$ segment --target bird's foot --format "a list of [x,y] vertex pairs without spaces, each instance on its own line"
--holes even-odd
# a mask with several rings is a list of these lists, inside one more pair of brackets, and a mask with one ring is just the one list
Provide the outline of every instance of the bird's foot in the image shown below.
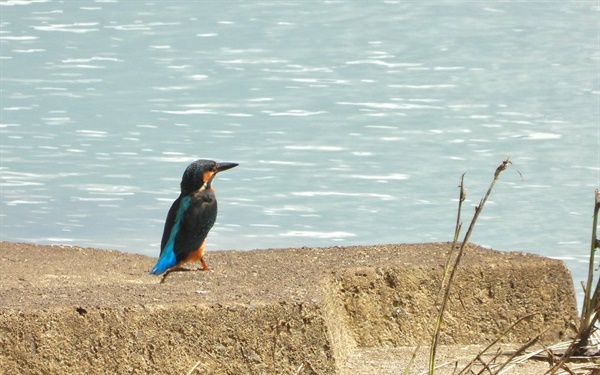
[[186,269],[179,266],[176,266],[172,268],[167,270],[163,275],[160,282],[161,284],[165,282],[166,278],[171,272],[187,271],[190,269]]
[[161,284],[165,283],[166,278],[169,272],[168,271],[164,273],[160,281]]
[[201,259],[201,261],[202,267],[200,267],[195,269],[193,268],[189,268],[178,266],[168,270],[164,273],[160,282],[161,284],[165,282],[167,276],[172,272],[178,272],[199,271],[209,271],[209,269],[203,259]]

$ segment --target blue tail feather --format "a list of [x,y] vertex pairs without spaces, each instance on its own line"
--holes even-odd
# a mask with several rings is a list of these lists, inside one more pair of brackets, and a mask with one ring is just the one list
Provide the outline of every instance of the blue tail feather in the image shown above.
[[175,254],[172,249],[172,246],[167,246],[169,247],[165,248],[162,254],[155,265],[150,271],[150,274],[159,275],[163,273],[169,269],[169,268],[174,267],[177,263],[176,259]]

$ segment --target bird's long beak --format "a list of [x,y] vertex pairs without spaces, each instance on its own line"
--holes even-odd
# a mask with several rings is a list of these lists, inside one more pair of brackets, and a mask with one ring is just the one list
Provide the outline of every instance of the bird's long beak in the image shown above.
[[239,165],[240,164],[228,162],[221,162],[220,164],[219,162],[216,171],[217,173],[223,171],[233,168]]

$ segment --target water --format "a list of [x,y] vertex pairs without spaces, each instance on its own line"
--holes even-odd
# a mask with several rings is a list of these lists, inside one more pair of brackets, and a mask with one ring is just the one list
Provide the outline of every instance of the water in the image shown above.
[[527,251],[566,260],[577,282],[584,279],[590,239],[594,189],[599,187],[599,10],[597,2],[492,2],[226,1],[62,1],[10,0],[1,2],[1,147],[1,240],[51,244],[60,243],[120,250],[157,256],[166,211],[177,196],[180,177],[188,163],[200,157],[241,163],[239,167],[219,175],[215,184],[220,204],[219,217],[206,245],[209,250],[441,241],[451,241],[456,215],[458,179],[465,171],[468,199],[463,217],[467,222],[501,161],[508,155],[514,166],[503,173],[481,217],[471,241],[497,249]]

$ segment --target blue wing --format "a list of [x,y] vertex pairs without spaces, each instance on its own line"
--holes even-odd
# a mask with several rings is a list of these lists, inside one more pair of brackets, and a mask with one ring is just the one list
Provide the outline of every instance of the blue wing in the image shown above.
[[174,239],[179,229],[183,215],[183,213],[189,204],[189,197],[185,198],[179,196],[177,200],[174,201],[168,213],[161,242],[161,250],[159,259],[150,272],[152,274],[159,275],[163,273],[168,269],[175,266],[177,262],[176,256],[173,250],[174,243]]

